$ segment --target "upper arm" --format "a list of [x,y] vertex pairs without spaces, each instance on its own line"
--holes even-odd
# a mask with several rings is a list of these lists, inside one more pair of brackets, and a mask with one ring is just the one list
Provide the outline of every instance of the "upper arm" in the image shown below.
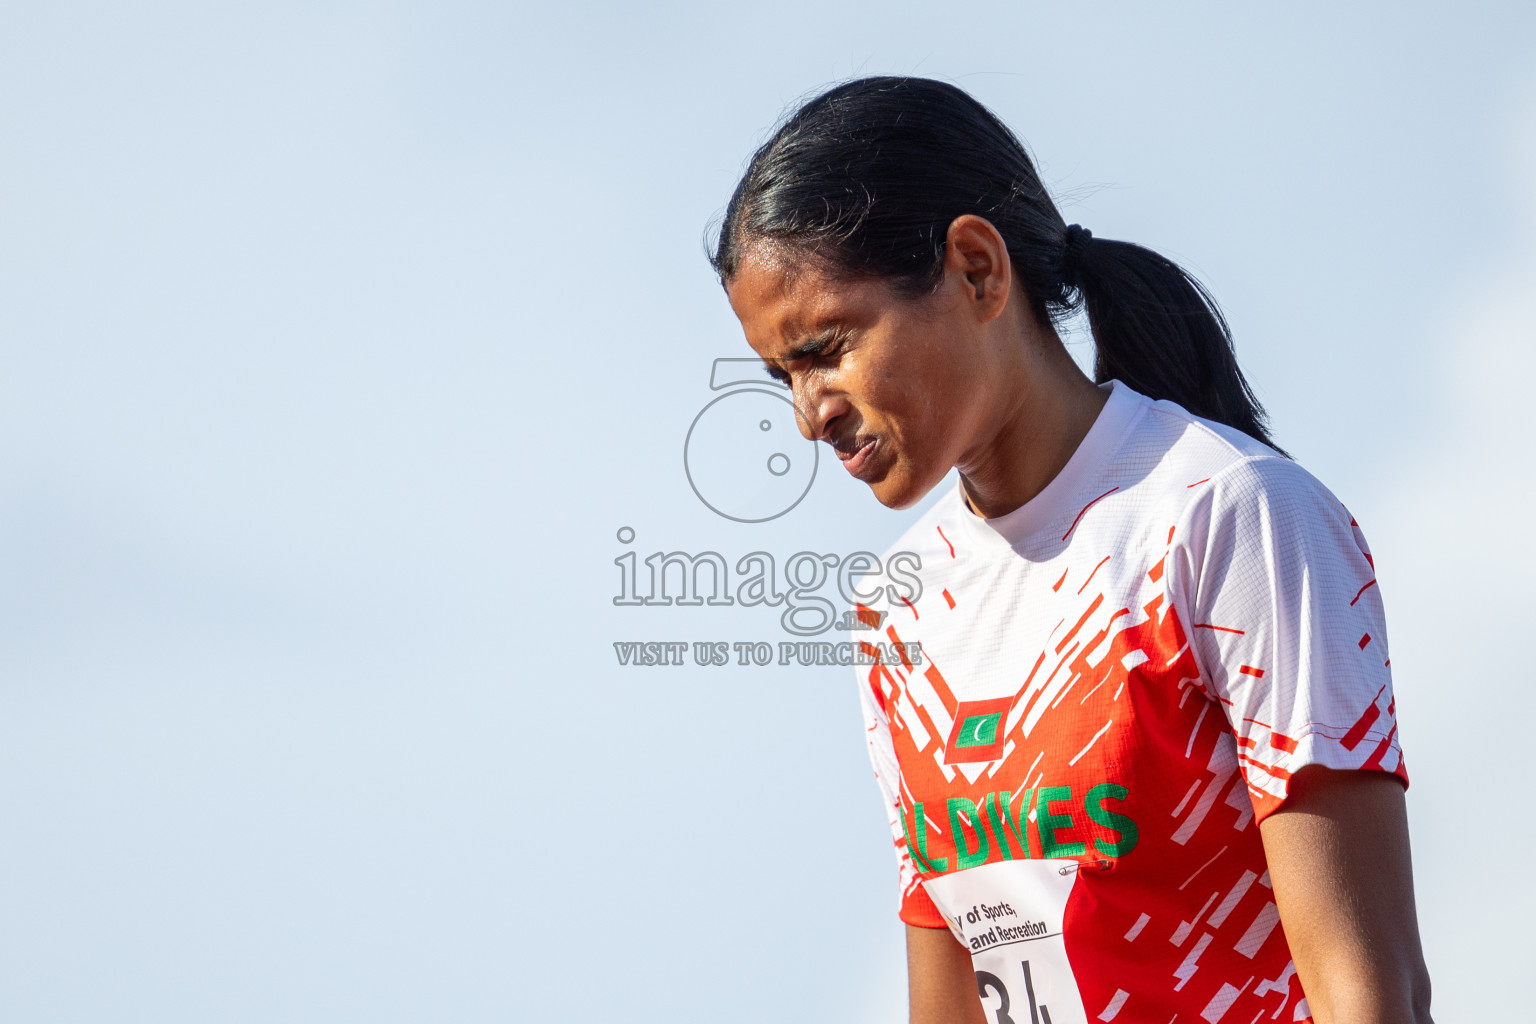
[[986,1024],[969,950],[962,946],[946,928],[925,928],[908,924],[907,929],[907,949],[910,1019],[913,1024]]
[[1336,771],[1313,765],[1295,773],[1287,801],[1260,826],[1274,894],[1297,973],[1317,1024],[1429,1021],[1429,981],[1420,946],[1414,901],[1403,785],[1395,776],[1380,772]]

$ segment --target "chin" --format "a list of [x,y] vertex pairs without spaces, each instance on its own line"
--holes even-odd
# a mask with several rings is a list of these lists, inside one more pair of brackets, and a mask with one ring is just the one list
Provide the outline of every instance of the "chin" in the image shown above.
[[908,508],[923,499],[943,477],[942,473],[937,480],[924,483],[903,473],[889,471],[879,479],[870,483],[869,486],[876,499],[883,505],[894,510],[902,510]]

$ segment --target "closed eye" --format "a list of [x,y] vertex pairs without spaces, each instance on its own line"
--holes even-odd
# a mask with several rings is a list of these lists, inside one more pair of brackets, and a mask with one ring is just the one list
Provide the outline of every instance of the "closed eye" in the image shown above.
[[780,360],[765,363],[765,371],[770,377],[788,387],[793,386],[790,372],[785,367],[808,359],[814,365],[840,357],[845,338],[844,333],[839,329],[832,329],[815,338],[802,343]]
[[795,352],[793,358],[807,358],[818,359],[827,357],[835,353],[842,339],[841,334],[834,329],[804,343]]

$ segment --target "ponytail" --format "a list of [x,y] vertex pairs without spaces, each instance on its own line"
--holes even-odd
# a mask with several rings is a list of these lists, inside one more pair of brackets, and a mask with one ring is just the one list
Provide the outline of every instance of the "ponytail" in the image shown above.
[[1240,430],[1272,447],[1264,412],[1236,363],[1228,326],[1206,289],[1177,265],[1148,249],[1126,242],[1095,239],[1082,227],[1065,225],[1020,141],[999,119],[968,94],[946,83],[920,78],[869,77],[842,84],[808,101],[758,150],[728,204],[711,261],[723,283],[732,280],[748,245],[762,239],[780,244],[836,274],[852,278],[881,277],[908,296],[927,294],[941,281],[948,226],[968,212],[988,219],[1001,234],[1036,320],[1046,326],[1084,305],[1097,343],[1096,380],[1118,379],[1150,398],[1172,400],[1192,413]]
[[1236,361],[1230,329],[1216,302],[1201,283],[1168,258],[1134,243],[1095,238],[1085,229],[1073,224],[1066,229],[1062,262],[1062,290],[1057,304],[1066,309],[1081,303],[1086,309],[1096,346],[1095,379],[1099,382],[1115,379],[1152,398],[1171,400],[1198,416],[1231,426],[1281,451],[1271,438],[1265,412]]

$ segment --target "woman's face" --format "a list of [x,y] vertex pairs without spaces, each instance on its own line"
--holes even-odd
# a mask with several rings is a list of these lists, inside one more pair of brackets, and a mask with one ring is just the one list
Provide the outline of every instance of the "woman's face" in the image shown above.
[[726,290],[749,343],[776,377],[790,386],[802,434],[831,444],[847,471],[870,486],[878,500],[892,508],[907,508],[932,489],[971,449],[988,417],[996,374],[989,374],[987,348],[972,303],[962,300],[948,274],[936,292],[920,299],[904,299],[882,279],[838,280],[809,267],[790,265],[769,245],[752,246]]

